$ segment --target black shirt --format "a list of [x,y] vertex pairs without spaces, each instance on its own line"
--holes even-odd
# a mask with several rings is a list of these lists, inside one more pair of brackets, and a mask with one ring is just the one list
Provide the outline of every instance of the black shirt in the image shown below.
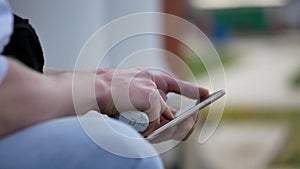
[[42,72],[43,72],[44,60],[43,52],[37,35],[35,31],[31,25],[30,25],[28,20],[26,19],[21,18],[16,15],[14,15],[14,29],[10,41],[6,46],[2,54],[7,56],[12,57],[20,61],[29,67],[37,71]]

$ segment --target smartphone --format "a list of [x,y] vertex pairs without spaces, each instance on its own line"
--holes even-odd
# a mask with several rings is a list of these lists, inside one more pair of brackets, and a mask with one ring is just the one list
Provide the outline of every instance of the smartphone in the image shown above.
[[195,105],[188,106],[180,110],[177,114],[178,114],[175,118],[159,128],[146,137],[147,140],[152,140],[164,131],[171,127],[176,125],[185,120],[196,113],[200,112],[198,111],[219,99],[226,94],[224,90],[220,90],[216,92],[211,94],[203,100],[198,100]]

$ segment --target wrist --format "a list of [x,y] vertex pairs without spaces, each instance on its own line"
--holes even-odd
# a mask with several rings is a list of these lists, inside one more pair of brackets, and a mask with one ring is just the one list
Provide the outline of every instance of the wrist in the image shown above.
[[95,90],[97,102],[98,103],[96,108],[99,111],[110,116],[115,116],[116,112],[117,111],[112,111],[114,110],[114,106],[111,97],[112,99],[111,84],[111,71],[109,70],[98,70],[97,73],[95,80]]
[[96,102],[93,81],[93,75],[92,73],[80,72],[63,72],[53,76],[49,76],[47,77],[53,78],[54,85],[56,85],[57,91],[56,89],[57,95],[61,95],[61,99],[57,99],[61,102],[61,106],[65,109],[65,113],[68,115],[82,115],[86,113],[91,110],[95,110],[95,107],[97,107],[97,103]]

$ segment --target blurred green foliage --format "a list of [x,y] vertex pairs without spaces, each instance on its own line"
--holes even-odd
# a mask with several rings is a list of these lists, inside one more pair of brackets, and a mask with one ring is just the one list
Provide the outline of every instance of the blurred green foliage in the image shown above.
[[292,78],[292,86],[295,88],[299,88],[300,86],[300,68],[299,71],[295,73],[293,77]]
[[[187,54],[186,61],[186,62],[188,66],[191,70],[193,74],[193,75],[197,77],[207,73],[206,67],[208,67],[212,69],[217,66],[217,64],[212,62],[211,63],[207,63],[204,65],[203,63],[196,54],[191,52],[192,53]],[[219,52],[218,50],[219,56],[219,57],[224,67],[226,67],[233,64],[236,58],[237,57],[230,53],[225,50],[220,50]]]

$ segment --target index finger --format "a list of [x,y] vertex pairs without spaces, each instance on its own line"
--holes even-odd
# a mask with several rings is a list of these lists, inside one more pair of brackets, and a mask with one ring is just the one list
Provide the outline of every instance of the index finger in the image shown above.
[[206,97],[209,93],[207,89],[193,85],[193,84],[180,80],[174,78],[168,75],[162,74],[164,75],[157,75],[159,76],[155,77],[155,81],[157,85],[158,89],[160,89],[166,92],[166,93],[173,92],[187,97],[193,99],[200,99]]

